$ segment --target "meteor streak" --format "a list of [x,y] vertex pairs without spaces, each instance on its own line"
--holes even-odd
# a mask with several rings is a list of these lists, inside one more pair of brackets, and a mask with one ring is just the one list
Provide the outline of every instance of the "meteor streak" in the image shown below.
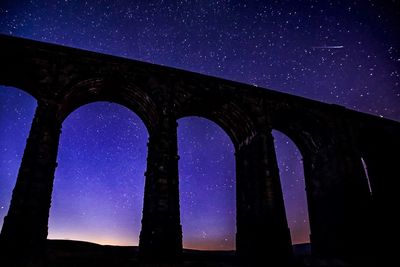
[[311,47],[314,49],[340,49],[345,47],[342,45],[338,45],[336,46],[317,46]]

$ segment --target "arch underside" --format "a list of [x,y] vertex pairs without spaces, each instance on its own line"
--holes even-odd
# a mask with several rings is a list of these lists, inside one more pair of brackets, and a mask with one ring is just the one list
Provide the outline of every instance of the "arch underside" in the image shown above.
[[100,101],[115,102],[133,111],[144,123],[148,131],[151,132],[157,123],[158,117],[155,104],[151,99],[148,94],[139,88],[131,84],[114,83],[103,78],[92,78],[79,82],[70,89],[62,101],[59,115],[61,120],[66,120],[64,119],[75,110],[84,105],[95,102]]
[[183,104],[178,102],[176,105],[179,107],[177,113],[177,119],[193,116],[203,117],[219,125],[230,138],[235,147],[237,148],[241,142],[254,133],[254,123],[250,117],[246,114],[242,108],[233,101],[223,99],[208,97],[210,98],[200,98],[193,96],[195,97],[190,98]]

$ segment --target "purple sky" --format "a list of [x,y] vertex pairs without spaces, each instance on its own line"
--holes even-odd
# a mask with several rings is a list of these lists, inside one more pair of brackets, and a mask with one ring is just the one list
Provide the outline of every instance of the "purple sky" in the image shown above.
[[[60,44],[170,66],[269,88],[326,102],[393,119],[400,120],[399,54],[399,6],[388,1],[133,1],[0,1],[0,33]],[[72,113],[63,124],[49,225],[49,238],[75,239],[107,244],[134,245],[138,244],[143,198],[148,132],[136,114],[117,104],[99,102],[84,106]],[[178,121],[181,220],[185,247],[205,249],[235,249],[235,173],[234,148],[228,136],[216,124],[203,118],[189,117]],[[36,104],[32,97],[14,88],[0,87],[0,226],[6,214]],[[309,233],[301,156],[294,143],[283,134],[274,132],[286,208],[293,243],[307,242]]]

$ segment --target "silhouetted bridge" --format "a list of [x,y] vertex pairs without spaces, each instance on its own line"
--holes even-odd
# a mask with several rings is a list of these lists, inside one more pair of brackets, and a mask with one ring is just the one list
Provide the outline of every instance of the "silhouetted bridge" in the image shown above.
[[[5,218],[0,238],[4,259],[13,255],[41,256],[43,252],[48,231],[48,221],[59,140],[63,121],[72,112],[83,105],[97,101],[109,101],[118,103],[132,110],[142,119],[149,133],[147,165],[142,223],[139,247],[141,255],[176,260],[182,251],[182,233],[180,221],[178,175],[177,120],[187,116],[200,116],[217,123],[230,137],[235,147],[237,194],[237,234],[236,239],[237,255],[246,260],[261,260],[265,262],[283,262],[292,256],[290,235],[286,219],[282,192],[271,130],[276,129],[290,137],[299,148],[303,158],[311,233],[312,252],[316,257],[341,259],[353,263],[372,260],[391,251],[386,239],[398,228],[393,215],[398,208],[395,197],[398,190],[396,179],[400,179],[400,123],[340,107],[248,85],[171,68],[45,43],[0,35],[0,84],[19,88],[33,96],[38,103],[27,142],[8,214]],[[371,192],[362,160],[367,166]]]

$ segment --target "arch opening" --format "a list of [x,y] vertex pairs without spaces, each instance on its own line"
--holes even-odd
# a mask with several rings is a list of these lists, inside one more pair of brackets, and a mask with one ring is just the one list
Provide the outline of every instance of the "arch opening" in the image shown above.
[[11,200],[13,190],[21,163],[26,143],[37,104],[36,100],[33,96],[18,88],[5,86],[0,86],[0,172],[0,229],[2,228],[4,219],[8,211]]
[[71,239],[111,245],[138,245],[141,223],[144,189],[144,175],[146,164],[148,132],[145,126],[138,116],[130,110],[120,105],[114,103],[96,102],[81,107],[69,115],[63,123],[63,131],[61,136],[58,157],[58,165],[55,176],[49,222],[49,239]]
[[236,218],[236,192],[234,146],[230,138],[216,123],[201,117],[186,117],[179,120],[178,133],[178,149],[180,157],[179,165],[181,221],[183,232],[183,247],[188,249],[209,250],[235,250]]
[[272,133],[274,137],[275,147],[281,182],[288,225],[290,229],[292,245],[294,245],[295,252],[297,247],[301,244],[306,244],[310,243],[310,229],[306,189],[306,185],[304,175],[304,169],[302,161],[302,154],[295,144],[288,136],[277,130],[273,130]]
[[372,191],[371,182],[368,172],[367,166],[364,159],[361,156],[361,161],[363,168],[365,176],[365,177],[367,181],[368,189],[371,196],[373,192]]
[[[134,112],[139,117],[146,127],[146,131],[151,131],[152,125],[158,119],[155,104],[148,95],[142,90],[126,81],[121,80],[121,78],[117,74],[111,81],[109,78],[103,77],[93,78],[80,81],[70,88],[70,90],[66,95],[63,104],[59,110],[60,120],[63,121],[72,113],[76,110],[85,105],[92,103],[105,101],[119,104],[128,108]],[[113,90],[108,90],[112,84]]]

